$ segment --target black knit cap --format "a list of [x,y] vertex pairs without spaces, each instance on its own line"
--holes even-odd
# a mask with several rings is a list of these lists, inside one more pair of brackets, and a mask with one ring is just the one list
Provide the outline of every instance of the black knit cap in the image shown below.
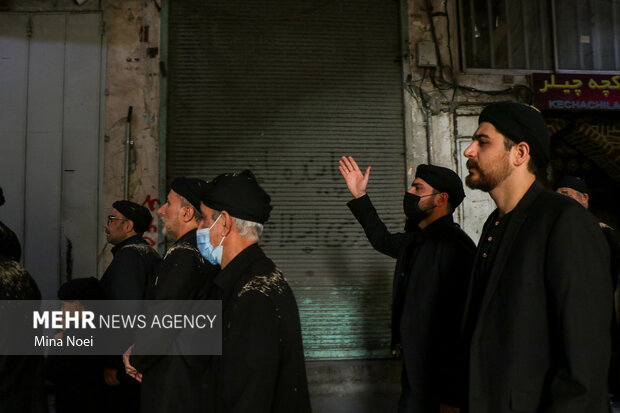
[[203,192],[201,198],[202,202],[208,207],[218,211],[227,211],[231,216],[248,221],[257,222],[263,224],[268,220],[272,207],[270,203],[271,199],[269,195],[260,187],[253,173],[249,170],[245,170],[241,172],[221,174],[208,183],[207,188]]
[[529,145],[531,157],[539,168],[544,168],[550,159],[550,138],[545,120],[539,110],[531,106],[514,102],[501,102],[497,103],[493,103],[485,107],[479,118],[479,123],[486,122],[492,123],[496,130],[516,143],[525,142]]
[[58,296],[60,300],[64,301],[87,300],[97,300],[102,298],[102,291],[98,280],[92,276],[87,278],[77,278],[64,283],[60,288],[58,292]]
[[174,179],[171,185],[171,189],[178,194],[182,196],[198,211],[200,211],[201,194],[205,189],[207,185],[204,179],[183,177],[179,177]]
[[449,196],[449,203],[455,208],[461,203],[465,196],[462,182],[459,176],[453,171],[447,168],[433,165],[421,164],[416,168],[416,178],[420,178],[436,190],[442,192],[446,192]]
[[558,181],[557,181],[554,187],[555,191],[559,188],[565,187],[570,188],[582,193],[590,195],[591,191],[589,187],[584,180],[580,178],[572,176],[565,176]]
[[138,233],[143,233],[148,231],[152,218],[150,211],[146,207],[130,201],[124,200],[120,200],[113,203],[113,207],[121,213],[125,217],[134,222],[134,230]]

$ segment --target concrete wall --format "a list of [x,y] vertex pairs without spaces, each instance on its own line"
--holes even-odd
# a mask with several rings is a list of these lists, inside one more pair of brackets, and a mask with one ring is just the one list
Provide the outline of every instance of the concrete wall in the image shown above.
[[[159,76],[161,12],[157,9],[160,1],[130,0],[88,0],[82,5],[76,4],[75,0],[0,0],[0,11],[21,12],[72,12],[103,11],[106,58],[104,102],[103,188],[100,188],[100,208],[106,216],[114,201],[123,198],[125,151],[125,130],[128,107],[133,106],[133,115],[131,125],[131,136],[134,143],[131,160],[128,199],[145,205],[155,212],[159,206],[158,191],[159,157]],[[111,260],[110,246],[106,244],[103,229],[101,229],[99,245],[103,246],[98,258],[99,275],[103,272]],[[157,218],[155,218],[147,237],[153,244],[157,243]]]
[[[159,117],[159,67],[161,15],[153,1],[129,0],[104,0],[103,4],[104,18],[106,26],[107,58],[105,87],[105,116],[103,198],[103,208],[110,208],[114,201],[123,198],[125,152],[125,135],[128,107],[132,105],[131,136],[134,143],[131,153],[128,199],[149,207],[155,217],[149,232],[145,235],[154,245],[157,241],[157,222],[156,211],[158,207],[159,139],[158,127]],[[100,255],[100,272],[106,268],[111,258],[108,245]]]
[[[528,81],[524,76],[508,76],[490,73],[462,73],[459,58],[459,39],[455,1],[430,0],[431,8],[427,10],[427,0],[408,0],[408,40],[410,49],[408,89],[406,120],[412,124],[407,136],[412,145],[408,160],[410,167],[427,162],[455,169],[464,178],[467,174],[463,152],[477,125],[477,115],[486,103],[497,100],[515,100],[522,96]],[[468,234],[477,242],[481,228],[487,215],[495,208],[488,194],[466,189],[466,198],[455,217]],[[417,65],[417,46],[420,41],[436,41],[439,51],[441,68],[424,68]],[[505,93],[493,96],[485,93],[467,91],[454,85],[486,91],[499,91],[511,89]],[[433,14],[434,37],[429,14]]]

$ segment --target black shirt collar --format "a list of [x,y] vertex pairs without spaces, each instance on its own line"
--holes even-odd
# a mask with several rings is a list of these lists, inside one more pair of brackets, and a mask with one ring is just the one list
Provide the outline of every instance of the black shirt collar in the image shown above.
[[112,254],[114,255],[122,248],[127,245],[134,244],[143,244],[147,243],[147,241],[143,239],[141,235],[136,234],[136,235],[130,237],[124,240],[118,244],[114,246],[111,250]]
[[214,283],[221,289],[229,293],[233,291],[234,287],[242,276],[247,273],[250,266],[255,262],[266,257],[264,253],[257,243],[254,243],[239,253],[225,268],[221,270],[215,278]]
[[453,215],[450,213],[439,218],[434,221],[421,230],[424,234],[436,233],[434,232],[442,231],[444,226],[450,226],[454,224]]
[[178,239],[177,240],[173,245],[183,244],[181,243],[189,244],[195,247],[197,247],[196,237],[196,233],[197,229],[195,228],[186,233]]

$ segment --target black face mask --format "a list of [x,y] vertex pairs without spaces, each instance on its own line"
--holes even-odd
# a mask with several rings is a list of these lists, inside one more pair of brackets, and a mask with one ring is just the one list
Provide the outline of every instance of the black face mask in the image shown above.
[[412,225],[418,225],[422,220],[430,215],[431,211],[434,207],[427,210],[422,210],[419,206],[419,202],[422,197],[426,197],[428,196],[437,195],[437,193],[421,196],[416,195],[406,192],[403,201],[403,205],[404,211],[408,219],[407,224],[408,227]]

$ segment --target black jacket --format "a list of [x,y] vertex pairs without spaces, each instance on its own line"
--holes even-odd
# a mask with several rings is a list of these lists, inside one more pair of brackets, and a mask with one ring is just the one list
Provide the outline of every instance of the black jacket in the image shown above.
[[[411,391],[412,403],[416,412],[437,412],[439,403],[460,407],[465,397],[463,363],[460,336],[460,327],[475,250],[474,242],[453,221],[452,215],[445,216],[435,221],[422,230],[418,228],[402,233],[390,233],[379,217],[369,198],[365,195],[348,203],[349,207],[362,226],[373,247],[378,251],[397,259],[394,276],[392,314],[392,345],[402,344],[404,362]],[[399,297],[403,297],[404,303],[398,304]],[[397,314],[398,308],[402,308],[401,314]]]
[[[581,205],[566,197],[543,189],[536,181],[512,211],[491,268],[478,315],[466,313],[463,325],[469,325],[473,321],[470,355],[469,410],[473,413],[544,412],[581,413],[603,413],[609,411],[606,380],[610,357],[610,328],[612,308],[612,290],[609,272],[609,252],[603,235],[596,221]],[[483,235],[494,220],[490,219],[485,223]],[[474,269],[481,260],[478,252]],[[472,292],[470,287],[468,308]]]
[[222,356],[212,357],[204,379],[206,412],[229,413],[310,413],[310,406],[298,309],[293,293],[279,270],[256,243],[239,253],[216,277],[213,290],[208,295],[208,299],[222,299],[223,319],[223,339]]
[[104,299],[111,300],[141,300],[145,298],[146,288],[154,283],[156,269],[160,266],[161,259],[156,251],[140,235],[136,235],[125,240],[112,248],[112,253],[114,257],[112,261],[101,278],[100,283],[102,290]]
[[[44,355],[6,355],[0,354],[0,412],[48,413],[48,403],[45,385]],[[18,263],[0,256],[0,330],[5,340],[11,333],[11,327],[16,321],[14,315],[9,315],[5,308],[9,300],[41,300],[41,294],[32,276]]]
[[15,233],[3,223],[0,220],[0,256],[3,256],[8,259],[18,262],[21,260],[21,245]]
[[[130,363],[143,374],[141,404],[141,411],[146,413],[193,412],[204,412],[200,399],[201,378],[206,362],[206,356],[139,355],[147,349],[153,340],[164,340],[173,344],[177,338],[174,330],[164,331],[143,330],[137,334],[134,349],[135,355],[130,356]],[[206,288],[219,268],[208,263],[202,256],[197,248],[196,239],[196,230],[192,230],[179,238],[166,253],[156,274],[152,300],[191,300],[199,298],[199,292]],[[157,308],[150,308],[154,312],[166,314],[166,305],[160,301]]]
[[[139,300],[147,299],[147,290],[154,284],[155,274],[161,262],[161,258],[154,248],[140,235],[136,235],[123,241],[112,248],[113,259],[100,280],[103,298],[107,300],[134,300],[133,305],[123,304],[124,310],[139,313],[143,309]],[[104,363],[105,367],[117,370],[117,379],[122,383],[118,386],[106,386],[106,404],[109,409],[127,411],[132,409],[137,410],[137,404],[139,403],[140,389],[139,383],[126,374],[121,355],[104,357]],[[124,348],[127,348],[133,343],[134,339],[133,335],[127,335]]]

